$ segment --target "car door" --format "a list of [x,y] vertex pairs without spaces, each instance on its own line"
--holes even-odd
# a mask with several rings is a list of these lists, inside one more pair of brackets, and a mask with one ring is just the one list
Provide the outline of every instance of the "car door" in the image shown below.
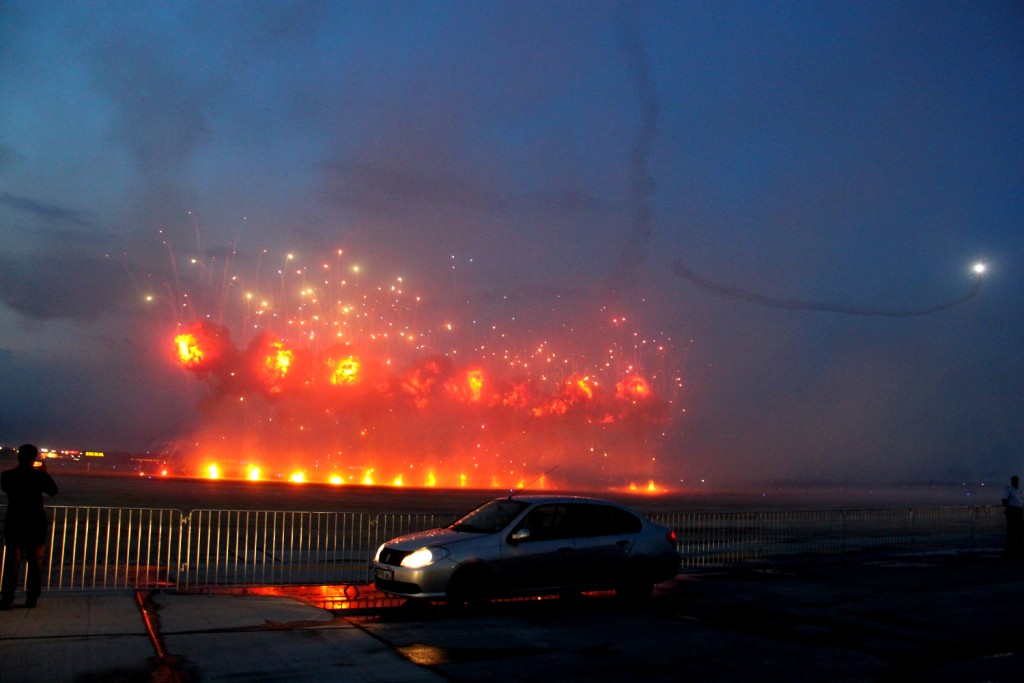
[[616,506],[593,503],[577,503],[570,506],[570,516],[575,535],[572,565],[569,570],[578,587],[612,587],[621,572],[633,546],[636,535],[642,528],[642,522],[630,512]]
[[511,592],[536,592],[548,589],[558,589],[570,579],[570,568],[573,552],[573,539],[568,517],[569,510],[567,504],[540,504],[529,511],[507,534],[503,540],[502,565],[499,577],[503,590]]

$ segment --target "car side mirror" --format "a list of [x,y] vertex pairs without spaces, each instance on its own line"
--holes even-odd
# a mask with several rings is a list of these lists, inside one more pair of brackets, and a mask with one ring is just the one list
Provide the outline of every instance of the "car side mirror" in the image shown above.
[[513,533],[509,538],[510,542],[517,543],[525,541],[529,539],[531,534],[530,530],[527,528],[521,528]]

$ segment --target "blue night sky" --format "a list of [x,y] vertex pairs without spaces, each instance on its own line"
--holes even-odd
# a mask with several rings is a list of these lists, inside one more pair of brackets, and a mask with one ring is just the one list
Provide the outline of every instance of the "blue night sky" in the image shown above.
[[[239,312],[229,277],[288,257],[309,265],[343,250],[381,283],[399,276],[424,299],[421,321],[462,320],[461,336],[432,347],[467,354],[503,324],[502,343],[526,350],[542,341],[584,355],[582,339],[602,340],[612,317],[627,315],[629,330],[671,341],[669,350],[644,368],[670,378],[671,419],[656,447],[661,479],[1001,480],[1024,467],[1024,6],[1017,2],[130,2],[5,0],[0,12],[0,444],[135,450],[162,448],[200,425],[203,385],[168,358],[175,327],[193,317]],[[973,263],[989,266],[975,297]]]

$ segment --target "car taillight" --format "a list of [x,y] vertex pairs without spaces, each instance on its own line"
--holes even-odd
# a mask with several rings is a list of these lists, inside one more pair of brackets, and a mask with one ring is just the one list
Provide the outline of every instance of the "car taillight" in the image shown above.
[[677,540],[677,536],[674,530],[670,530],[666,535],[666,539],[673,545],[675,545]]

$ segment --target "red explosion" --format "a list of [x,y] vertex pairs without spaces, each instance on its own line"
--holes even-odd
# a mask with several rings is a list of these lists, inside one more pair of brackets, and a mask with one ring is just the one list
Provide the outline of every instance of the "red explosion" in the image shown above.
[[[228,329],[205,321],[190,326],[174,339],[181,365],[209,383],[204,408],[213,425],[214,443],[203,443],[202,459],[220,462],[220,471],[241,478],[253,465],[265,473],[303,471],[306,479],[365,480],[367,471],[377,472],[376,480],[388,484],[399,478],[406,484],[505,486],[555,466],[565,467],[561,479],[586,479],[608,467],[609,446],[630,448],[631,440],[643,444],[646,433],[667,423],[669,406],[653,394],[642,376],[626,376],[609,391],[589,376],[573,377],[551,391],[543,391],[532,379],[499,377],[479,366],[455,366],[447,357],[427,357],[398,372],[374,359],[361,357],[340,346],[318,353],[293,349],[267,334],[259,335],[244,351],[232,346]],[[645,468],[633,452],[624,456],[638,475]]]
[[[555,469],[546,482],[580,487],[642,485],[657,476],[653,466],[671,415],[671,400],[657,396],[649,380],[627,365],[620,377],[610,377],[612,362],[586,372],[537,373],[542,361],[509,363],[507,354],[460,365],[452,360],[456,353],[403,353],[410,358],[400,363],[380,344],[415,338],[413,332],[384,333],[368,326],[379,317],[380,301],[363,304],[374,314],[362,314],[362,328],[350,327],[361,312],[332,291],[334,316],[319,303],[317,289],[306,286],[300,308],[307,314],[276,321],[300,332],[296,342],[262,328],[243,349],[235,344],[227,327],[204,319],[182,327],[174,340],[177,362],[203,382],[202,427],[178,446],[187,474],[344,483],[515,488]],[[532,356],[553,355],[543,343]],[[263,302],[252,317],[262,316],[271,306]],[[336,279],[321,286],[340,288]]]

